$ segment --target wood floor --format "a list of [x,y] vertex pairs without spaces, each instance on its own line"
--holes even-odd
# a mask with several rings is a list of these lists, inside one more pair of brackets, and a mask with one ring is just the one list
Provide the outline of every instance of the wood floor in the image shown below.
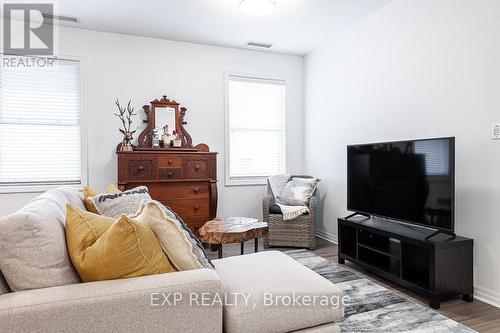
[[[441,308],[438,312],[479,332],[500,332],[500,309],[476,300],[470,304],[459,299],[441,303]],[[394,291],[419,303],[427,306],[425,299],[390,282],[371,274],[352,264],[348,263],[343,266],[352,270],[369,279],[373,280],[389,289]],[[337,245],[318,238],[317,241],[317,248],[314,253],[333,262],[337,263]],[[223,257],[240,255],[240,244],[229,244],[223,246]],[[254,253],[254,240],[245,243],[245,253]],[[217,259],[217,252],[208,250],[209,257],[212,259]],[[262,241],[259,245],[259,251],[264,251]],[[285,250],[287,249],[274,248],[271,250]]]

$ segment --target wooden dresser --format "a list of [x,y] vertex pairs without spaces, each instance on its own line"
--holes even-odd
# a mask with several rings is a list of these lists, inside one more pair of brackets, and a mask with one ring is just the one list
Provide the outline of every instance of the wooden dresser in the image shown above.
[[118,151],[118,184],[121,191],[143,185],[148,187],[151,197],[168,206],[180,216],[194,233],[198,235],[198,229],[206,222],[216,217],[217,203],[217,176],[216,167],[217,153],[200,151],[193,149],[144,149],[129,151]]

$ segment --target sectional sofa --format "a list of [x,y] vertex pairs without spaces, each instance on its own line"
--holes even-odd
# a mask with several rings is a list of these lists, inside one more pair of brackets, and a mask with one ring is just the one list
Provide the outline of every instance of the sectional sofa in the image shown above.
[[343,292],[334,284],[279,251],[272,251],[214,260],[215,269],[202,269],[147,276],[136,278],[81,283],[66,252],[64,227],[65,217],[65,207],[67,202],[84,209],[83,201],[79,192],[69,187],[63,187],[45,192],[15,213],[0,219],[0,332],[107,332],[283,332],[293,331],[308,332],[339,332],[338,322],[344,316],[342,303],[327,305],[294,305],[283,302],[283,296],[327,297],[331,299],[341,299]]

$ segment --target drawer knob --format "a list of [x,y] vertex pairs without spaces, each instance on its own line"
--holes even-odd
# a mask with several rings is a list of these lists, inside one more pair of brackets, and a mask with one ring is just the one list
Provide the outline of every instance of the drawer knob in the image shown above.
[[195,165],[195,169],[197,172],[200,168],[200,165],[196,164],[198,165]]
[[168,164],[172,164],[173,160],[172,162],[172,159],[169,159],[168,162]]
[[199,205],[194,205],[194,210],[198,210],[199,209]]
[[199,188],[197,187],[195,187],[194,190],[195,193],[198,193],[199,192]]
[[174,174],[170,171],[167,173],[168,177],[170,177]]
[[143,165],[139,165],[138,168],[139,171],[143,171],[144,170],[144,166]]

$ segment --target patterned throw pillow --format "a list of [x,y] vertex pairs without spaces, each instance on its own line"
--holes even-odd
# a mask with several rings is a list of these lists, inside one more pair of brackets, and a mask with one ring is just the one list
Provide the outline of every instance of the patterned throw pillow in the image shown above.
[[123,192],[112,194],[103,194],[90,198],[97,210],[98,214],[109,217],[116,218],[123,215],[135,214],[140,205],[143,200],[151,199],[146,186],[140,186]]
[[320,179],[314,178],[301,178],[297,177],[290,180],[286,185],[280,197],[279,202],[280,204],[294,206],[308,206],[310,198],[314,193],[316,186]]
[[179,271],[203,268],[213,268],[213,265],[207,256],[205,250],[200,242],[177,214],[157,201],[153,200],[148,200],[142,202],[136,215],[129,216],[131,220],[148,225],[154,232],[164,252],[173,266]]
[[67,203],[66,214],[66,236],[68,252],[75,267],[81,279],[85,282],[135,277],[172,272],[176,271],[169,262],[152,230],[145,224],[137,222],[124,215],[117,219],[106,217],[77,208]]
[[87,209],[87,211],[97,214],[98,214],[97,210],[91,199],[91,197],[97,196],[103,194],[110,194],[121,193],[121,192],[116,186],[111,184],[108,187],[104,193],[93,188],[86,186],[83,189],[84,202]]

